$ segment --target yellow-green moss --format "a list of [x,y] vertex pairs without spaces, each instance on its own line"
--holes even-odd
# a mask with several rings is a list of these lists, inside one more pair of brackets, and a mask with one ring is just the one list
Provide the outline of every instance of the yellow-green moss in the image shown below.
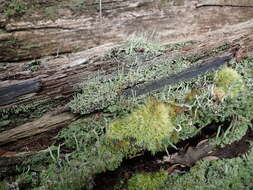
[[218,96],[216,96],[220,99],[224,98],[222,97],[227,97],[234,98],[238,97],[239,93],[244,90],[245,87],[244,82],[241,76],[236,71],[231,68],[226,67],[216,73],[215,76],[214,80],[215,84],[215,91]]
[[129,152],[130,154],[134,154],[139,151],[143,149],[149,150],[153,153],[163,149],[166,146],[173,140],[169,138],[175,133],[175,131],[170,116],[171,111],[171,107],[163,102],[153,99],[139,109],[133,112],[127,116],[121,119],[116,120],[109,125],[106,134],[108,140],[114,143],[114,145],[118,147],[125,152]]
[[129,179],[128,182],[128,190],[156,190],[160,188],[166,181],[168,176],[168,174],[166,171],[162,170],[159,171],[159,172],[148,174],[136,174]]

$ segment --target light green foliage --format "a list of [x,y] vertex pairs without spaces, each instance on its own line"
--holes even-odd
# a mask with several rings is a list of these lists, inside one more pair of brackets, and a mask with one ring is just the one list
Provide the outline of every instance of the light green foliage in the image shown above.
[[[112,75],[106,75],[102,72],[95,73],[92,77],[80,86],[81,91],[75,95],[74,99],[69,104],[73,112],[76,113],[86,114],[98,110],[104,109],[109,106],[113,105],[123,98],[121,93],[123,89],[139,84],[146,83],[166,77],[179,72],[196,64],[195,60],[196,56],[181,57],[174,59],[169,55],[163,53],[162,51],[165,47],[161,46],[156,40],[150,42],[148,36],[142,35],[144,36],[134,36],[125,44],[117,48],[110,51],[103,59],[112,61],[115,65],[119,65],[118,72],[116,72]],[[225,45],[212,50],[210,52],[222,51],[228,47]],[[204,52],[202,56],[208,56],[208,53]],[[180,45],[175,44],[175,49]],[[170,45],[170,50],[174,45]]]
[[[149,82],[181,71],[196,63],[191,61],[201,57],[182,57],[175,60],[170,59],[166,56],[155,57],[162,52],[159,46],[152,47],[150,44],[133,43],[116,52],[115,57],[106,57],[118,64],[125,61],[131,61],[130,65],[123,65],[115,75],[102,75],[91,79],[81,86],[81,91],[70,104],[73,111],[79,113],[86,114],[98,109],[103,109],[103,113],[100,112],[100,116],[88,116],[71,124],[69,128],[62,131],[57,138],[65,144],[60,146],[72,150],[70,154],[64,154],[65,158],[53,149],[51,156],[47,155],[51,161],[45,161],[49,166],[36,168],[40,173],[40,189],[64,189],[68,190],[91,189],[93,185],[93,179],[96,174],[118,168],[124,159],[131,157],[144,150],[148,150],[154,153],[163,150],[177,140],[186,139],[194,135],[202,128],[210,124],[217,125],[233,121],[225,133],[219,133],[212,143],[218,145],[226,144],[239,139],[244,135],[248,127],[253,126],[249,123],[252,118],[253,103],[252,94],[253,87],[252,74],[252,60],[246,60],[235,69],[245,85],[243,96],[235,96],[231,98],[225,98],[223,102],[215,101],[212,92],[217,75],[209,73],[204,76],[164,88],[153,94],[157,100],[153,99],[146,103],[145,97],[131,98],[122,101],[118,96],[123,88],[137,84]],[[252,153],[248,164],[245,159],[237,159],[214,162],[203,161],[192,168],[189,174],[167,177],[168,174],[164,171],[152,174],[136,174],[128,182],[129,189],[206,189],[217,189],[216,187],[223,189],[228,186],[232,187],[233,180],[236,186],[247,187],[248,178],[253,176],[248,169],[252,164]],[[222,46],[221,48],[202,55],[202,56],[211,55],[224,50],[228,46]],[[52,154],[56,159],[52,162]],[[160,188],[167,179],[165,186]],[[141,52],[144,45],[144,53]],[[39,157],[34,164],[38,163]],[[227,186],[222,185],[223,181]],[[242,170],[237,169],[242,166]]]
[[238,96],[240,92],[244,90],[244,83],[241,76],[236,71],[231,68],[226,67],[216,73],[214,78],[214,82],[216,86],[219,90],[220,92],[218,93],[224,93],[224,96],[234,98]]
[[89,81],[85,84],[83,85],[82,89],[82,93],[78,93],[74,98],[69,104],[73,112],[76,113],[86,114],[92,112],[92,111],[101,109],[107,107],[112,104],[114,104],[117,99],[119,91],[120,91],[121,87],[121,80],[118,78],[114,80],[110,80],[105,78],[94,78]]
[[159,172],[148,174],[149,173],[141,174],[134,174],[128,181],[128,190],[158,190],[166,181],[168,177],[168,173],[166,171],[162,170],[159,171]]
[[12,17],[24,14],[26,12],[27,8],[28,8],[26,3],[22,0],[9,0],[6,4],[6,6],[4,10],[4,14],[8,17]]
[[168,178],[168,180],[163,187],[159,188],[162,190],[176,190],[180,189],[195,190],[214,190],[218,189],[227,190],[236,190],[240,189],[249,190],[252,188],[253,170],[252,171],[253,163],[253,151],[251,151],[248,156],[241,158],[240,157],[231,159],[227,159],[215,161],[202,161],[198,163],[198,164],[191,168],[190,172],[183,175],[175,175]]
[[88,148],[96,142],[100,136],[104,133],[103,131],[106,125],[106,121],[104,118],[100,117],[92,117],[90,118],[82,118],[70,124],[69,127],[63,130],[58,134],[58,138],[61,139],[68,148],[75,149],[79,150],[84,148]]
[[42,189],[53,189],[51,190],[60,189],[73,190],[86,189],[90,189],[93,185],[92,180],[94,175],[98,173],[104,172],[108,170],[115,170],[120,164],[124,158],[124,154],[111,148],[108,144],[103,131],[105,126],[107,122],[103,117],[94,117],[90,118],[84,118],[77,121],[71,124],[69,128],[62,131],[58,136],[59,139],[64,141],[66,147],[76,150],[70,154],[66,155],[66,158],[57,160],[57,162],[51,164],[47,170],[43,170],[41,176],[43,180],[41,186]]
[[121,51],[124,50],[126,54],[132,54],[136,52],[136,51],[153,52],[158,52],[164,50],[165,48],[160,44],[159,39],[155,38],[156,33],[151,34],[147,34],[137,35],[134,33],[128,40],[126,44],[122,47],[120,49]]
[[[137,65],[136,61],[142,61],[140,60],[136,60],[132,62],[128,69],[123,66],[119,70],[114,76],[104,76],[99,73],[96,75],[100,75],[100,76],[92,78],[81,85],[81,92],[76,94],[73,100],[69,104],[73,112],[76,113],[86,114],[91,112],[97,110],[103,109],[109,106],[113,105],[121,100],[122,96],[121,91],[129,86],[133,86],[136,84],[148,82],[161,78],[182,70],[188,67],[191,63],[183,59],[181,59],[170,61],[165,58],[161,58],[154,63],[153,61],[148,65]],[[139,57],[137,54],[130,57]]]
[[[176,133],[180,139],[186,139],[195,134],[203,127],[211,123],[222,123],[228,121],[233,121],[224,134],[220,133],[217,137],[213,139],[212,143],[218,145],[230,143],[241,138],[245,133],[247,128],[251,126],[250,121],[252,117],[253,104],[251,91],[252,89],[252,76],[247,73],[242,76],[245,82],[245,87],[244,96],[239,96],[233,99],[228,98],[221,102],[217,102],[212,99],[212,87],[214,83],[214,74],[212,73],[206,75],[190,81],[184,82],[165,88],[154,95],[158,99],[156,103],[152,103],[143,104],[144,101],[140,99],[131,104],[123,101],[109,106],[99,118],[94,117],[82,119],[72,124],[69,129],[64,130],[59,136],[66,143],[65,145],[75,151],[67,157],[67,162],[62,161],[61,168],[52,163],[49,169],[43,171],[42,179],[45,179],[42,185],[46,189],[78,189],[91,187],[94,175],[109,170],[114,170],[119,167],[123,159],[134,156],[139,152],[145,149],[155,152],[166,147],[171,139],[171,130],[176,128],[181,127],[181,131]],[[218,170],[215,168],[224,167],[227,160],[217,165],[205,161],[192,168],[191,173],[181,176],[173,176],[163,189],[187,189],[187,187],[194,189],[199,189],[206,187],[210,189],[215,188],[220,186],[223,180],[228,184],[233,180],[239,183],[239,179],[232,173],[239,171],[233,169],[244,163],[240,161],[229,164],[232,174],[225,172],[225,177],[218,181],[219,175],[226,169]],[[248,62],[243,68],[236,68],[236,71],[241,74],[252,68],[252,62]],[[145,181],[150,181],[151,178],[137,177]],[[212,186],[211,179],[218,183]],[[195,93],[191,89],[202,89]],[[170,128],[161,130],[163,126],[167,126]],[[206,177],[206,173],[210,176],[210,180]],[[247,172],[241,174],[247,177]],[[186,98],[188,93],[191,98]],[[156,128],[148,128],[154,126]]]
[[[107,139],[113,142],[114,141],[119,144],[119,148],[120,147],[128,149],[123,151],[130,151],[134,154],[136,150],[132,147],[140,147],[140,150],[145,149],[150,151],[154,153],[167,147],[171,140],[170,138],[175,131],[170,116],[171,111],[171,107],[163,102],[156,100],[151,100],[141,108],[133,112],[129,115],[121,119],[115,121],[109,125],[106,134]],[[127,147],[131,145],[129,148]]]

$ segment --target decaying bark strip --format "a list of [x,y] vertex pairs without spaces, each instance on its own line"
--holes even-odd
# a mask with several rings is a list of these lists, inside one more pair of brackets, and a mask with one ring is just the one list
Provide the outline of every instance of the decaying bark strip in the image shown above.
[[225,57],[220,57],[216,58],[208,63],[206,63],[189,68],[184,71],[183,71],[172,76],[169,76],[150,83],[139,87],[140,86],[130,88],[123,90],[123,95],[127,96],[136,95],[134,96],[139,96],[150,92],[164,87],[168,85],[176,84],[177,83],[181,81],[184,81],[188,79],[195,78],[206,73],[207,72],[216,70],[223,65],[228,61],[232,59],[232,57],[230,56],[223,56]]
[[11,85],[7,87],[0,88],[0,106],[9,104],[14,103],[15,103],[17,97],[27,94],[32,93],[38,92],[41,86],[41,81],[39,80],[30,80],[32,81],[27,81],[12,85]]

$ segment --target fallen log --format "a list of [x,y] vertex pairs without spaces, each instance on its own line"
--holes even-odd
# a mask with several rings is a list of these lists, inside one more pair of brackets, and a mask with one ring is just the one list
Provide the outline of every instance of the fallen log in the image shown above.
[[[162,35],[162,43],[165,44],[175,38],[185,35],[185,31],[181,31],[174,35],[167,29],[172,26],[165,23],[176,24],[171,21],[170,13],[182,17],[186,17],[182,24],[186,22],[191,22],[192,16],[179,15],[172,11],[165,12],[164,15],[154,13],[154,4],[150,0],[145,3],[139,3],[129,4],[113,11],[104,12],[103,18],[102,29],[98,27],[99,23],[90,14],[82,15],[77,18],[72,16],[57,20],[44,22],[45,21],[24,22],[12,20],[3,23],[1,18],[0,21],[1,28],[0,35],[0,45],[0,74],[0,124],[1,128],[0,139],[2,145],[12,141],[18,140],[59,127],[66,126],[78,117],[70,113],[62,111],[52,114],[52,111],[67,104],[72,97],[79,84],[86,81],[99,71],[101,75],[113,75],[121,66],[119,63],[108,60],[103,60],[101,57],[109,50],[125,40],[128,35],[134,31],[144,31],[139,30],[154,24],[159,26],[159,31]],[[212,33],[207,34],[197,38],[193,38],[197,43],[181,49],[173,51],[169,50],[166,55],[168,60],[172,60],[182,56],[202,54],[207,51],[218,47],[225,43],[229,43],[231,46],[240,44],[239,50],[240,54],[236,53],[235,57],[246,57],[252,48],[253,35],[252,37],[253,23],[249,22],[227,27]],[[34,115],[41,106],[41,102],[50,101],[59,99],[58,103],[51,107],[43,108],[42,114],[35,118],[27,119],[27,115]],[[21,112],[20,117],[23,117],[24,121],[15,123],[11,123],[13,118],[5,118],[10,108],[13,112],[10,113],[15,117]],[[194,33],[192,26],[187,31],[191,36],[198,35],[199,31],[203,32],[205,29],[200,26],[198,32]],[[94,46],[98,47],[75,53],[63,54],[67,52],[73,52],[75,48],[89,48]],[[202,61],[215,55],[219,56],[218,52],[200,58]],[[28,109],[32,108],[31,114],[29,111],[24,117],[23,111]],[[230,54],[230,47],[222,53]],[[193,14],[202,15],[201,9],[200,11]],[[185,7],[181,7],[177,11],[185,10]],[[42,57],[49,54],[55,56],[47,57]],[[230,18],[232,19],[239,15],[235,14]],[[191,11],[192,7],[188,6],[187,10]],[[180,41],[187,39],[184,36]],[[117,19],[113,14],[119,15]],[[182,29],[180,24],[176,26]],[[143,66],[149,63],[143,62]],[[36,110],[32,107],[36,104]],[[119,0],[119,4],[124,3]],[[215,25],[213,29],[218,29]],[[97,44],[105,44],[100,46]],[[141,26],[136,28],[136,25]]]

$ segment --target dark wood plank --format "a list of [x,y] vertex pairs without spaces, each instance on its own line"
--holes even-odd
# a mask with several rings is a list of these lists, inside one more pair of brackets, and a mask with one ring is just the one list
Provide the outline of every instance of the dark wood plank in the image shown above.
[[5,87],[0,88],[0,106],[9,104],[14,103],[16,102],[17,98],[23,95],[31,93],[37,92],[40,90],[41,86],[41,81],[37,79],[38,80],[31,80],[23,82]]

